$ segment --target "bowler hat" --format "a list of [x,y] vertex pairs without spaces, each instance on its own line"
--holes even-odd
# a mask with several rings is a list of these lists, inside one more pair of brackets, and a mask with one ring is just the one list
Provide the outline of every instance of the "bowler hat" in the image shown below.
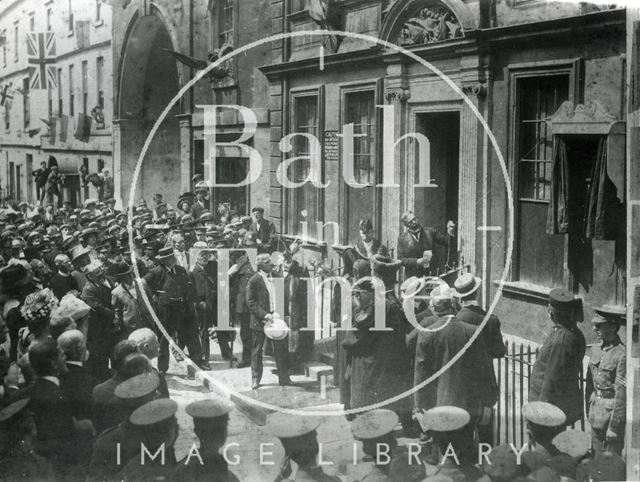
[[125,262],[124,261],[120,261],[113,264],[111,270],[111,274],[116,277],[119,277],[127,275],[131,273],[131,269],[129,265]]
[[476,292],[480,287],[482,282],[482,278],[476,277],[470,273],[466,273],[455,280],[454,285],[455,290],[454,292],[455,296],[460,297],[465,297],[470,295]]

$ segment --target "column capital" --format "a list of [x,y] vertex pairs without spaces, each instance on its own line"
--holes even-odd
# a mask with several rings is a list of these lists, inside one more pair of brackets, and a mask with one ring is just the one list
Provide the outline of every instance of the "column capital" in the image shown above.
[[387,88],[384,94],[385,100],[389,103],[400,103],[405,101],[410,98],[410,92],[408,89],[398,88]]
[[476,81],[472,82],[464,82],[459,85],[463,93],[468,96],[473,96],[478,98],[485,97],[487,93],[487,87],[486,82],[482,81]]

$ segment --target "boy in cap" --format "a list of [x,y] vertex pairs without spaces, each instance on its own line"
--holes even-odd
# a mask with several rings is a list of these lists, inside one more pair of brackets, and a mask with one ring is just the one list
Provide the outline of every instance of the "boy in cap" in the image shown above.
[[373,458],[375,464],[371,471],[363,478],[361,482],[381,482],[401,480],[421,481],[425,476],[425,470],[423,465],[414,460],[411,466],[407,447],[398,446],[394,431],[399,422],[398,416],[394,411],[386,409],[376,409],[358,415],[351,424],[351,431],[355,439],[361,441],[364,454]]
[[179,429],[176,417],[177,403],[169,399],[159,399],[148,402],[136,409],[128,419],[141,442],[136,455],[131,458],[118,476],[124,481],[150,480],[160,480],[167,479],[176,464],[174,445],[178,435]]
[[[130,459],[139,455],[141,438],[128,418],[135,410],[158,396],[159,378],[155,373],[145,373],[131,378],[119,384],[113,393],[117,398],[118,409],[122,422],[103,431],[96,440],[89,468],[89,481],[119,480],[117,474]],[[118,453],[120,462],[118,464]]]
[[588,418],[592,429],[592,444],[596,453],[600,453],[607,449],[621,456],[624,443],[626,416],[626,350],[617,333],[624,317],[624,312],[612,310],[605,307],[596,308],[592,324],[600,343],[592,344],[587,377],[586,393]]
[[[552,289],[549,295],[549,316],[554,328],[553,332],[545,339],[533,367],[530,379],[529,401],[541,401],[548,402],[560,408],[566,414],[566,425],[570,425],[581,418],[583,413],[583,406],[582,395],[579,385],[579,376],[586,348],[586,344],[584,336],[577,326],[578,316],[577,311],[579,301],[574,299],[571,293],[563,289]],[[558,432],[562,431],[562,427],[558,427]]]
[[186,408],[186,413],[193,418],[194,431],[200,442],[198,452],[199,458],[191,454],[177,464],[170,479],[183,482],[207,481],[212,480],[222,482],[234,482],[240,480],[229,470],[225,457],[218,452],[226,443],[228,432],[229,414],[233,409],[233,405],[228,401],[219,397],[211,398],[190,403]]
[[445,476],[454,481],[467,481],[471,482],[479,480],[483,475],[481,471],[473,465],[472,461],[465,457],[466,447],[468,434],[467,430],[471,417],[467,411],[461,408],[453,406],[439,406],[426,411],[420,415],[421,424],[432,436],[435,444],[439,451],[441,457],[434,473],[427,477],[423,482],[431,482],[439,476]]
[[264,208],[260,207],[254,207],[251,211],[255,220],[250,230],[255,232],[257,234],[256,239],[259,254],[260,253],[271,253],[273,249],[272,244],[272,240],[275,236],[277,232],[276,228],[273,222],[270,221],[264,217]]
[[340,478],[327,474],[318,462],[319,447],[317,439],[317,429],[321,423],[320,418],[307,416],[297,416],[278,412],[270,415],[267,420],[267,430],[280,439],[285,451],[285,458],[281,475],[286,477],[288,474],[282,472],[290,472],[289,460],[295,462],[298,467],[295,476],[290,477],[286,480],[302,482],[339,482]]

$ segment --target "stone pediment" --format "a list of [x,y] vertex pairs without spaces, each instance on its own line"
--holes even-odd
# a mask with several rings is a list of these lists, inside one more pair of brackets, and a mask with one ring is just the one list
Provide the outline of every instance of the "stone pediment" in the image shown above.
[[560,135],[579,135],[583,134],[602,135],[608,135],[614,126],[620,123],[616,117],[609,113],[605,107],[598,100],[594,100],[581,104],[575,105],[570,101],[565,101],[552,116],[545,120],[551,127],[553,134]]

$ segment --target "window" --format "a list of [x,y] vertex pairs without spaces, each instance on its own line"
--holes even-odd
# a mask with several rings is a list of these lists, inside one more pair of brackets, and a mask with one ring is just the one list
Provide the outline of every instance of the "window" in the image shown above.
[[97,93],[98,98],[97,101],[98,105],[104,110],[104,92],[103,81],[104,61],[104,57],[98,57],[96,67],[97,67],[96,71]]
[[30,32],[34,32],[35,30],[35,14],[31,14],[29,20],[29,30]]
[[25,130],[29,129],[30,125],[30,97],[29,82],[29,78],[23,79],[23,87],[22,85],[23,92],[23,110],[24,128]]
[[354,177],[358,183],[363,184],[374,185],[376,181],[375,176],[375,134],[374,130],[375,112],[375,95],[374,91],[363,91],[359,92],[353,92],[345,94],[345,124],[354,123]]
[[62,81],[62,69],[58,67],[57,74],[57,82],[58,104],[58,115],[60,118],[63,114],[63,97],[62,88],[63,90]]
[[[307,232],[308,236],[315,239],[318,235],[315,222],[320,221],[319,198],[319,190],[309,182],[303,186],[291,190],[291,204],[289,209],[291,222],[294,225],[289,226],[292,232],[298,234],[303,234],[303,222],[307,222]],[[318,138],[319,134],[318,94],[304,94],[293,97],[293,128],[292,133],[303,133],[310,134]],[[289,178],[295,182],[301,182],[308,177],[311,167],[308,161],[298,160],[292,166],[293,173],[288,173]],[[294,140],[292,157],[309,156],[310,152],[310,146],[308,140],[298,136]],[[306,216],[301,213],[306,210]]]
[[15,163],[13,162],[9,162],[9,198],[15,200],[16,200],[15,195]]
[[52,8],[47,8],[46,19],[46,27],[47,31],[51,31],[52,27],[52,17],[53,13]]
[[15,174],[16,178],[15,181],[15,195],[16,200],[22,200],[21,183],[21,167],[23,166],[17,165],[16,164],[15,170]]
[[514,154],[517,160],[517,216],[518,220],[517,233],[517,262],[516,267],[518,280],[544,286],[563,286],[563,265],[565,249],[565,236],[546,234],[546,223],[551,191],[553,152],[553,137],[547,124],[544,119],[553,115],[562,103],[569,99],[569,74],[517,78],[516,84],[516,114]]
[[81,67],[82,81],[82,111],[85,116],[87,114],[88,92],[88,61],[82,61]]
[[74,97],[74,70],[73,65],[69,65],[69,116],[74,116],[74,102],[75,98]]
[[68,0],[68,30],[71,34],[72,33],[74,28],[74,16],[72,8],[72,0]]
[[14,61],[18,61],[19,38],[19,28],[17,24],[14,27]]
[[225,43],[229,43],[230,45],[234,45],[234,9],[233,4],[235,0],[223,0],[219,2],[218,21],[218,46],[221,46]]
[[53,88],[51,84],[52,83],[49,83],[47,89],[47,106],[48,118],[51,118],[53,114]]
[[103,0],[97,0],[95,1],[95,5],[96,19],[95,17],[96,22],[100,22],[101,20],[101,7]]

